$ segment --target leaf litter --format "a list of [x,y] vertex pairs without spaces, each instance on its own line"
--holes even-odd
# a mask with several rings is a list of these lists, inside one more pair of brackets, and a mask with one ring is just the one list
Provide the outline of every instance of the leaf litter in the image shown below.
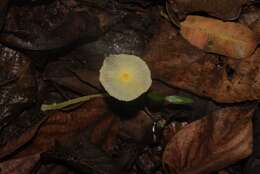
[[[237,1],[221,1],[139,0],[88,0],[12,1],[4,0],[0,5],[0,96],[0,131],[0,173],[8,174],[85,173],[96,173],[109,174],[113,173],[150,174],[217,174],[252,174],[259,173],[259,114],[258,101],[260,97],[259,88],[259,6],[256,1],[241,0]],[[128,102],[119,101],[112,97],[92,98],[77,104],[65,103],[73,99],[84,96],[91,96],[106,92],[99,81],[99,71],[105,58],[112,54],[128,54],[140,57],[147,63],[152,75],[152,85],[148,92],[135,100]],[[44,112],[40,109],[43,104],[63,103],[67,105]],[[157,92],[152,98],[148,96]]]

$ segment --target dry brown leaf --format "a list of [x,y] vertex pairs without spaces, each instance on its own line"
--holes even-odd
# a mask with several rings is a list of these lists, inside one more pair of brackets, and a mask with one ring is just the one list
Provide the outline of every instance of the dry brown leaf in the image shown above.
[[58,112],[54,114],[49,116],[48,120],[43,124],[39,130],[37,135],[30,145],[25,148],[22,152],[17,155],[20,156],[26,156],[30,154],[33,154],[50,150],[54,148],[56,143],[62,144],[67,142],[81,131],[82,131],[87,127],[93,124],[99,120],[103,120],[106,112],[106,108],[104,102],[99,100],[93,100],[84,105],[80,108],[72,112]]
[[241,7],[248,1],[246,0],[206,0],[208,1],[202,0],[169,0],[171,8],[173,8],[180,18],[183,18],[187,14],[195,12],[202,12],[202,11],[207,13],[210,15],[227,20],[232,20],[238,18],[241,10]]
[[72,68],[70,64],[66,61],[55,61],[57,62],[49,63],[45,70],[44,79],[52,82],[59,85],[59,86],[63,86],[69,89],[78,93],[85,94],[85,95],[99,93],[102,89],[100,85],[99,78],[99,73],[95,71],[88,70],[86,67],[82,68],[76,67],[78,68]]
[[221,109],[200,120],[193,122],[182,129],[172,137],[163,154],[163,162],[172,174],[207,174],[230,165],[250,155],[252,151],[252,128],[251,117],[253,113],[253,108],[227,107],[227,108]]
[[252,56],[241,60],[224,58],[210,54],[206,54],[187,43],[183,38],[179,36],[176,30],[168,22],[161,22],[160,31],[153,39],[150,44],[144,57],[150,68],[153,73],[154,78],[158,78],[176,87],[187,90],[201,96],[207,96],[219,102],[226,103],[238,102],[250,100],[255,100],[260,98],[260,78],[259,74],[260,68],[260,63],[259,59],[260,55],[260,49],[258,48]]
[[[147,134],[147,130],[151,131],[152,123],[151,119],[143,112],[141,111],[137,113],[130,119],[122,120],[112,112],[109,109],[104,99],[94,99],[87,102],[79,108],[73,111],[69,112],[58,112],[53,114],[49,116],[48,120],[41,126],[35,139],[21,152],[16,156],[18,157],[25,156],[31,154],[48,151],[54,149],[56,144],[65,144],[69,142],[74,138],[81,132],[88,132],[89,136],[90,137],[86,137],[86,141],[89,141],[97,145],[101,148],[108,153],[113,153],[114,147],[118,143],[117,140],[120,136],[131,138],[134,142],[139,143],[144,139]],[[135,130],[133,132],[132,130],[134,126]]]
[[199,48],[208,52],[215,53],[235,58],[244,58],[249,56],[253,53],[256,48],[257,44],[256,39],[254,34],[248,27],[238,23],[232,22],[223,22],[223,21],[211,18],[199,16],[187,16],[186,20],[181,23],[181,33],[183,37],[187,40],[193,45]]

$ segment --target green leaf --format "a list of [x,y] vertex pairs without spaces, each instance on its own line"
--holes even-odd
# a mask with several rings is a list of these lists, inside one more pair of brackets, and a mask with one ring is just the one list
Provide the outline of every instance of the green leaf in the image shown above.
[[172,95],[174,96],[166,96],[165,99],[166,101],[174,104],[192,104],[193,102],[193,101],[190,97],[180,96]]

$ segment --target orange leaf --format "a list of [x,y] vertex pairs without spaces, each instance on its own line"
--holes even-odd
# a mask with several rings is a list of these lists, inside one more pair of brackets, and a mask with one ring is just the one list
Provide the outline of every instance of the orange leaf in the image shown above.
[[257,44],[255,36],[253,32],[247,27],[241,24],[232,22],[225,22],[216,19],[198,16],[188,16],[185,21],[181,23],[181,33],[183,37],[187,40],[193,45],[208,52],[215,53],[235,58],[240,58],[249,57],[253,53],[256,48]]

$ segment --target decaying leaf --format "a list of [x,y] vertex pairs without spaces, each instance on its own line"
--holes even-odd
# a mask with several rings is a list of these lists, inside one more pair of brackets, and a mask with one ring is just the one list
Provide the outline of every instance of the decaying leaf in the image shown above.
[[152,4],[157,2],[155,1],[157,0],[119,0],[120,3],[125,4],[123,3],[127,4],[131,3],[132,4],[136,4],[142,7],[147,7]]
[[34,77],[32,71],[31,66],[31,62],[29,58],[23,54],[19,52],[1,45],[0,46],[0,97],[0,130],[5,126],[12,120],[17,117],[25,108],[33,104],[34,100],[34,96],[36,92],[36,86]]
[[19,156],[24,156],[30,154],[34,154],[39,152],[43,152],[51,150],[54,148],[56,143],[63,144],[67,142],[85,128],[89,126],[95,122],[103,118],[106,110],[105,106],[103,102],[99,102],[99,100],[95,100],[88,102],[87,107],[83,107],[70,113],[66,113],[60,112],[54,114],[49,117],[39,130],[37,135],[33,141],[31,145],[27,146],[25,150],[20,153]]
[[187,16],[186,20],[181,23],[181,33],[183,37],[187,40],[193,45],[208,52],[215,53],[223,55],[230,57],[239,58],[244,58],[249,56],[253,53],[256,48],[257,44],[256,39],[254,34],[248,27],[241,24],[236,23],[232,22],[225,22],[216,19],[199,16]]
[[253,109],[250,107],[228,107],[214,112],[208,116],[203,118],[188,125],[175,134],[167,145],[163,155],[163,162],[172,174],[206,174],[228,166],[250,155],[252,151],[252,128],[251,117],[253,113]]
[[0,31],[2,31],[2,28],[4,24],[7,11],[9,3],[9,0],[4,0],[0,2]]
[[[0,36],[1,42],[7,45],[21,49],[36,50],[47,50],[69,46],[80,41],[89,42],[95,40],[100,36],[107,26],[111,24],[112,19],[109,18],[107,22],[100,20],[105,18],[105,12],[103,13],[94,11],[90,12],[92,10],[86,7],[85,10],[75,10],[80,5],[74,1],[69,1],[63,2],[56,0],[45,4],[32,6],[32,4],[26,4],[22,6],[14,5],[9,10],[7,18],[7,22]],[[39,16],[41,16],[41,20],[39,20]]]
[[184,18],[186,14],[187,14],[195,12],[205,12],[209,14],[210,15],[227,20],[233,20],[239,17],[241,9],[244,4],[246,4],[247,0],[206,0],[208,1],[202,0],[169,0],[170,5],[173,10],[177,13],[180,18]]
[[[151,142],[152,122],[151,118],[142,111],[135,113],[129,118],[119,116],[111,111],[103,98],[98,98],[87,102],[79,108],[70,112],[58,112],[50,115],[44,124],[40,128],[34,139],[24,147],[22,151],[18,152],[13,158],[22,158],[34,154],[52,151],[52,155],[48,155],[49,158],[64,162],[70,166],[76,167],[79,171],[87,171],[92,170],[98,173],[115,171],[118,165],[113,165],[107,155],[116,157],[122,166],[129,164],[135,156],[137,152],[137,147],[141,148],[144,141],[145,142]],[[74,140],[78,138],[80,134],[84,134],[81,138],[81,144],[78,142],[73,144]],[[68,150],[62,151],[57,145],[68,148],[66,147],[72,143]],[[123,139],[127,140],[128,148],[122,141]],[[80,145],[84,146],[80,150]]]
[[100,149],[96,146],[88,141],[86,141],[86,135],[82,134],[82,135],[77,136],[77,138],[63,145],[58,147],[58,148],[55,152],[51,152],[45,153],[42,156],[44,161],[57,161],[62,162],[66,165],[70,167],[74,167],[77,171],[84,173],[109,174],[123,174],[125,173],[121,170],[122,166],[119,165],[121,164],[116,164],[116,161],[114,160],[106,154]]
[[29,155],[29,154],[23,157],[10,159],[4,161],[0,163],[0,168],[1,174],[31,174],[36,172],[37,170],[37,174],[74,174],[71,169],[66,168],[66,166],[56,164],[40,165],[42,166],[38,165],[41,164],[41,153],[37,153],[35,154]]
[[239,17],[239,22],[248,26],[255,34],[257,38],[258,44],[260,43],[260,7],[258,6],[251,6],[248,8],[242,13],[240,19]]
[[41,123],[45,119],[38,113],[36,108],[30,108],[34,106],[36,91],[36,85],[33,73],[31,66],[31,62],[29,58],[23,54],[19,52],[1,45],[0,48],[0,79],[1,83],[0,88],[0,125],[0,159],[12,153],[32,139]]
[[258,45],[260,42],[260,18],[252,24],[252,29],[255,33],[258,41]]
[[244,10],[239,19],[239,22],[250,27],[251,29],[252,24],[256,22],[256,21],[260,19],[260,11],[259,7],[255,6],[249,6],[248,8]]
[[[19,127],[14,124],[14,125],[9,127],[8,126],[9,130],[1,132],[1,136],[3,137],[2,143],[1,141],[0,159],[2,159],[7,156],[10,155],[23,146],[31,140],[36,134],[39,129],[40,125],[46,120],[46,116],[45,118],[43,118],[31,127],[27,128],[28,127]],[[33,120],[35,121],[29,124],[32,124],[36,122],[37,121]],[[26,119],[26,117],[22,117],[22,119]],[[18,130],[13,130],[16,128]],[[27,117],[28,121],[31,121],[28,119]],[[17,119],[17,121],[21,121],[19,120]],[[23,123],[23,121],[20,122]],[[17,134],[19,135],[14,135]],[[8,136],[10,137],[5,137]]]
[[[150,135],[152,128],[152,120],[145,113],[141,111],[134,114],[132,118],[128,119],[122,119],[109,110],[108,106],[103,98],[99,98],[87,102],[75,111],[67,112],[58,112],[54,114],[49,116],[48,120],[43,124],[39,130],[37,135],[33,141],[24,148],[25,149],[16,155],[19,157],[24,156],[30,154],[49,151],[54,149],[57,143],[61,145],[67,144],[81,132],[85,132],[89,135],[85,137],[87,142],[95,144],[98,147],[102,149],[109,154],[119,153],[115,150],[118,145],[118,140],[122,138],[126,138],[130,140],[134,144],[141,144],[152,136],[148,136]],[[121,158],[125,155],[121,154]]]
[[253,131],[254,136],[254,140],[253,145],[254,143],[253,153],[254,157],[259,158],[260,158],[260,148],[259,150],[260,142],[260,108],[258,107],[255,114],[253,118],[253,127],[254,133]]
[[59,164],[51,163],[53,164],[42,165],[38,171],[37,169],[37,174],[76,174],[76,172],[72,169],[63,165]]
[[77,67],[77,68],[69,66],[69,63],[66,61],[56,61],[58,62],[49,63],[45,70],[44,79],[45,80],[66,88],[81,94],[86,95],[99,93],[103,93],[104,91],[101,86],[99,80],[98,81],[99,73],[97,72],[88,70],[88,68],[83,68]]
[[27,156],[22,158],[14,159],[5,161],[1,163],[0,164],[0,173],[7,174],[27,174],[32,173],[34,168],[40,159],[40,154],[38,153],[39,154],[29,155]]
[[260,171],[260,159],[258,158],[256,158],[253,156],[248,159],[243,171],[243,173],[248,174],[258,174]]
[[[250,108],[234,107],[223,104],[260,99],[260,72],[259,49],[244,59],[232,59],[205,52],[214,52],[207,47],[204,51],[193,46],[182,37],[177,30],[168,23],[162,22],[158,25],[162,5],[167,1],[160,0],[34,0],[1,0],[0,5],[0,42],[5,46],[0,47],[0,173],[7,174],[70,174],[78,173],[123,174],[118,168],[130,169],[130,174],[149,173],[164,173],[161,159],[164,145],[168,143],[164,156],[164,163],[172,173],[175,169],[178,174],[205,174],[209,171],[217,170],[248,155],[252,149],[249,142],[252,137],[250,112],[254,112]],[[145,95],[138,102],[124,103],[109,97],[95,99],[54,112],[39,113],[39,106],[43,103],[59,102],[79,96],[105,92],[97,78],[104,58],[112,54],[132,54],[141,57],[148,63],[154,77],[151,91],[157,91],[167,96],[178,95],[192,97],[194,102],[189,105],[176,105],[176,102],[183,103],[183,98],[178,98],[168,97],[168,102],[156,108],[151,105]],[[257,34],[257,23],[252,10],[255,0],[232,0],[228,2],[212,0],[205,1],[201,0],[167,0],[170,13],[175,13],[177,21],[190,14],[209,15],[226,20],[237,19],[243,5],[249,2],[243,11],[248,10],[252,20],[245,16],[247,26]],[[257,126],[254,125],[254,158],[259,156]],[[195,34],[202,31],[204,24],[193,30]],[[248,163],[251,172],[255,163]],[[232,171],[237,165],[225,169]],[[223,106],[230,107],[220,110]],[[215,103],[214,100],[222,103]]]
[[162,21],[160,34],[157,34],[151,42],[146,54],[144,57],[152,71],[155,79],[156,77],[178,88],[185,89],[198,95],[210,97],[216,101],[225,103],[238,102],[250,100],[255,100],[260,98],[260,85],[259,80],[260,63],[259,59],[260,53],[260,49],[258,48],[251,57],[240,60],[220,57],[212,54],[205,54],[204,52],[194,48],[178,35],[177,31],[168,23]]
[[222,170],[217,173],[219,174],[231,174],[231,173],[225,170]]
[[[1,33],[0,38],[1,42],[7,45],[21,49],[25,49],[37,51],[42,50],[49,50],[66,47],[76,43],[76,42],[84,40],[91,41],[95,40],[99,36],[101,35],[101,30],[99,27],[98,20],[95,16],[91,16],[86,13],[70,13],[64,22],[55,28],[51,31],[45,32],[47,31],[36,31],[36,33],[31,33],[34,31],[26,31],[20,32],[14,31],[5,31]],[[92,27],[88,27],[88,23],[92,23]]]

